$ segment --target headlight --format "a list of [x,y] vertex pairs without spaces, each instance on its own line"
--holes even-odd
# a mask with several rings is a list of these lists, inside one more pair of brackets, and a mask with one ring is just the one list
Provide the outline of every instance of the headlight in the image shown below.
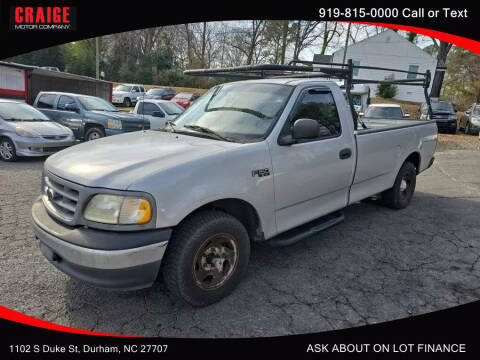
[[88,203],[85,209],[84,214],[85,219],[95,222],[110,224],[144,224],[150,222],[152,213],[150,203],[147,199],[127,196],[112,195],[104,194],[97,194]]
[[122,129],[122,122],[121,120],[113,119],[108,119],[107,123],[107,127],[111,129]]
[[480,118],[471,118],[471,122],[475,124],[480,124]]
[[447,119],[452,120],[457,120],[457,115],[449,115],[449,118]]
[[33,138],[37,138],[40,136],[32,132],[21,127],[17,127],[16,130],[16,134],[23,137]]

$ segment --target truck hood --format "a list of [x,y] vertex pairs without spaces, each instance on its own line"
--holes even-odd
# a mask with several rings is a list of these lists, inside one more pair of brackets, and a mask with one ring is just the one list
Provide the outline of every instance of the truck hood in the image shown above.
[[24,121],[20,122],[9,122],[16,128],[20,127],[25,129],[38,135],[45,136],[49,136],[66,135],[70,134],[67,128],[55,122],[51,121]]
[[90,111],[88,112],[94,114],[98,115],[102,115],[109,118],[114,119],[118,119],[126,121],[138,121],[139,117],[130,113],[119,111],[118,112],[112,111]]
[[45,170],[65,179],[85,186],[127,190],[132,183],[147,177],[154,173],[223,151],[242,145],[239,144],[220,141],[216,140],[166,132],[151,131],[140,131],[113,136],[83,143],[61,151],[49,157],[45,163]]

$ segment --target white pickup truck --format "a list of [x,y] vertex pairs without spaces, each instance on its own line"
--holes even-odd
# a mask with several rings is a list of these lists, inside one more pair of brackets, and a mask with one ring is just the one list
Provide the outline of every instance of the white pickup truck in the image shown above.
[[126,290],[151,286],[161,272],[169,291],[194,306],[203,306],[220,300],[232,291],[246,272],[252,241],[267,241],[273,245],[288,245],[337,223],[343,219],[341,210],[351,204],[379,193],[384,204],[394,209],[406,208],[413,196],[417,175],[433,164],[438,131],[434,122],[407,120],[378,120],[360,130],[355,129],[356,119],[340,88],[333,82],[315,78],[281,77],[234,82],[214,87],[164,129],[141,131],[109,137],[74,146],[49,157],[45,163],[42,181],[42,193],[32,206],[34,231],[46,258],[58,268],[71,276],[98,286]]

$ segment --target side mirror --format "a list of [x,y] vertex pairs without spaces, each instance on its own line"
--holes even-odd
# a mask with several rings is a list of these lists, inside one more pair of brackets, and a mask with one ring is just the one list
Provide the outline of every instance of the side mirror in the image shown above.
[[293,128],[293,139],[310,139],[318,137],[320,128],[320,124],[316,120],[310,119],[299,119],[294,122]]
[[137,93],[137,90],[133,89],[130,91],[133,93]]
[[409,118],[410,116],[410,114],[408,113],[404,113],[403,117],[405,118]]
[[162,118],[166,116],[162,113],[163,112],[158,111],[154,111],[152,114],[153,117],[158,117]]

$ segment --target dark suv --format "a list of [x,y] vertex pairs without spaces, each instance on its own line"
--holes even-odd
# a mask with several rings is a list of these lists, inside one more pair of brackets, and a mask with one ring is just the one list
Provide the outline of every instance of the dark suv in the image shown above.
[[450,101],[432,100],[431,99],[432,114],[431,119],[428,113],[428,107],[426,103],[422,104],[420,109],[421,115],[420,120],[432,120],[436,121],[438,130],[440,132],[456,133],[457,127],[457,115],[456,110]]
[[46,115],[53,121],[55,121],[71,129],[77,139],[92,140],[106,136],[150,128],[149,121],[145,121],[141,118],[125,112],[121,112],[110,103],[103,99],[98,97],[71,93],[51,92],[40,92],[35,99],[34,106]]

